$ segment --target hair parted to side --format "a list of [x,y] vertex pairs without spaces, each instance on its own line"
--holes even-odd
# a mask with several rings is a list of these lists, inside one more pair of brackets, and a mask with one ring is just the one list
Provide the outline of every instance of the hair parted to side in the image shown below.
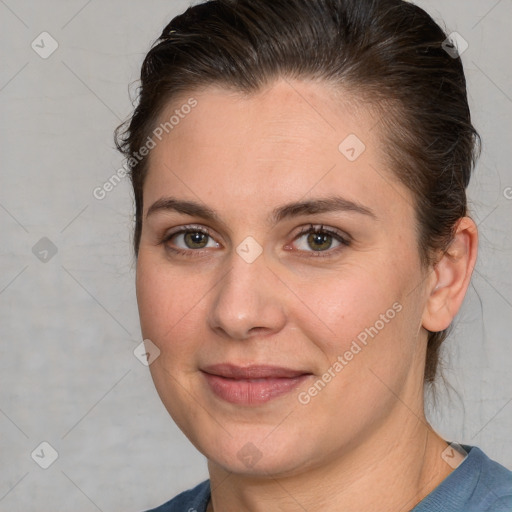
[[[447,35],[427,13],[413,4],[400,0],[211,0],[189,8],[170,22],[147,55],[142,66],[138,102],[132,117],[116,130],[116,146],[127,158],[134,193],[136,212],[134,236],[134,250],[137,257],[142,227],[143,187],[147,171],[147,157],[137,160],[129,157],[141,148],[154,129],[163,109],[177,96],[211,85],[217,85],[249,94],[260,91],[278,78],[316,80],[335,86],[381,114],[380,129],[383,150],[393,174],[412,191],[415,201],[418,248],[423,265],[427,268],[450,246],[458,219],[467,215],[466,189],[480,149],[480,137],[472,125],[467,98],[465,76],[460,58],[452,58],[441,46]],[[425,374],[425,384],[434,384],[439,361],[439,349],[448,334],[448,330],[429,333]]]

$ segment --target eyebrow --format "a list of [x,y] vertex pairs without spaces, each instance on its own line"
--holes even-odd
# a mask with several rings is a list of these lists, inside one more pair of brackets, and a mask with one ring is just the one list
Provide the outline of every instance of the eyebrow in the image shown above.
[[[274,225],[287,218],[292,218],[300,216],[340,211],[361,214],[372,218],[377,221],[379,219],[373,210],[366,206],[339,196],[329,196],[331,197],[321,198],[304,201],[290,203],[278,207],[273,210],[268,220],[269,225]],[[191,216],[202,218],[202,219],[223,224],[218,214],[213,210],[203,205],[193,201],[181,200],[171,197],[165,197],[156,201],[148,210],[146,214],[146,218],[158,212],[167,211],[172,211]]]

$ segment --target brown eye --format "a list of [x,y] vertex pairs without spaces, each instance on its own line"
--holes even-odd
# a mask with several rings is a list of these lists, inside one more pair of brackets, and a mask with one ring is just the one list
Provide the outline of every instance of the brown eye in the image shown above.
[[329,234],[325,233],[310,233],[307,238],[307,242],[309,247],[323,251],[329,249],[332,244],[333,240],[333,236]]
[[[325,252],[333,253],[338,251],[338,249],[351,245],[347,237],[343,236],[339,232],[329,229],[324,229],[323,226],[317,227],[311,225],[310,227],[302,230],[294,240],[299,240],[304,237],[304,242],[298,244],[298,250],[311,253],[312,256],[320,256],[320,253]],[[333,243],[338,245],[332,248]]]
[[161,240],[161,244],[165,245],[166,249],[172,252],[183,255],[194,256],[198,253],[198,256],[202,249],[221,247],[218,243],[213,240],[211,233],[203,228],[191,226],[185,226],[178,230],[168,234]]
[[202,232],[185,232],[183,239],[188,248],[193,249],[201,249],[205,248],[205,242],[206,244],[208,239],[209,235]]

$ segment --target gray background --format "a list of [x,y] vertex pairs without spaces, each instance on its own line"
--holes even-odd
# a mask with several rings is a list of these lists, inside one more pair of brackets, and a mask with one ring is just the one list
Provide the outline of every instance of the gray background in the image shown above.
[[[137,79],[142,57],[167,22],[191,3],[185,0],[120,1],[0,0],[0,65],[1,150],[0,221],[1,225],[0,322],[1,347],[0,368],[0,511],[140,511],[163,502],[207,477],[205,458],[194,449],[171,420],[156,394],[148,370],[132,353],[141,341],[134,287],[134,263],[131,251],[132,199],[126,178],[102,200],[93,198],[93,190],[111,177],[123,164],[113,147],[112,130],[132,111],[127,85]],[[479,446],[492,458],[512,468],[512,378],[511,374],[512,282],[511,272],[512,232],[512,188],[511,148],[512,118],[511,38],[512,0],[439,0],[418,2],[451,31],[457,31],[470,43],[464,57],[474,121],[484,140],[484,150],[470,189],[472,215],[479,225],[481,237],[479,262],[454,333],[445,347],[446,377],[453,390],[439,390],[440,401],[429,415],[436,429],[447,439]],[[30,455],[45,440],[58,452],[58,459],[47,469],[40,468]],[[52,55],[43,60],[30,45],[46,30],[60,45]],[[34,255],[33,248],[43,236],[52,241],[58,253],[44,255],[48,241],[36,246],[45,262]],[[42,447],[33,457],[48,461],[49,449]]]

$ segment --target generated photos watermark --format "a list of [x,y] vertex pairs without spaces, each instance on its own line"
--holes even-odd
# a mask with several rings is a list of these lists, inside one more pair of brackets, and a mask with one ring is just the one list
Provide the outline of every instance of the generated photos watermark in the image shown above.
[[325,388],[327,384],[333,380],[354,358],[358,354],[368,345],[369,337],[373,339],[382,331],[389,322],[395,318],[397,314],[401,312],[403,308],[399,302],[395,302],[384,314],[380,314],[379,319],[371,326],[361,331],[351,343],[349,348],[343,355],[339,355],[337,358],[315,383],[306,390],[299,393],[298,398],[299,403],[306,405]]
[[144,144],[136,151],[132,152],[131,156],[125,162],[121,168],[116,171],[113,175],[100,186],[94,187],[93,194],[94,198],[101,201],[129,174],[129,170],[134,167],[149,155],[150,150],[154,149],[157,145],[157,141],[160,142],[165,134],[169,134],[198,104],[198,101],[191,96],[186,103],[182,104],[180,108],[176,109],[167,121],[163,122],[152,131],[152,135],[148,136]]

